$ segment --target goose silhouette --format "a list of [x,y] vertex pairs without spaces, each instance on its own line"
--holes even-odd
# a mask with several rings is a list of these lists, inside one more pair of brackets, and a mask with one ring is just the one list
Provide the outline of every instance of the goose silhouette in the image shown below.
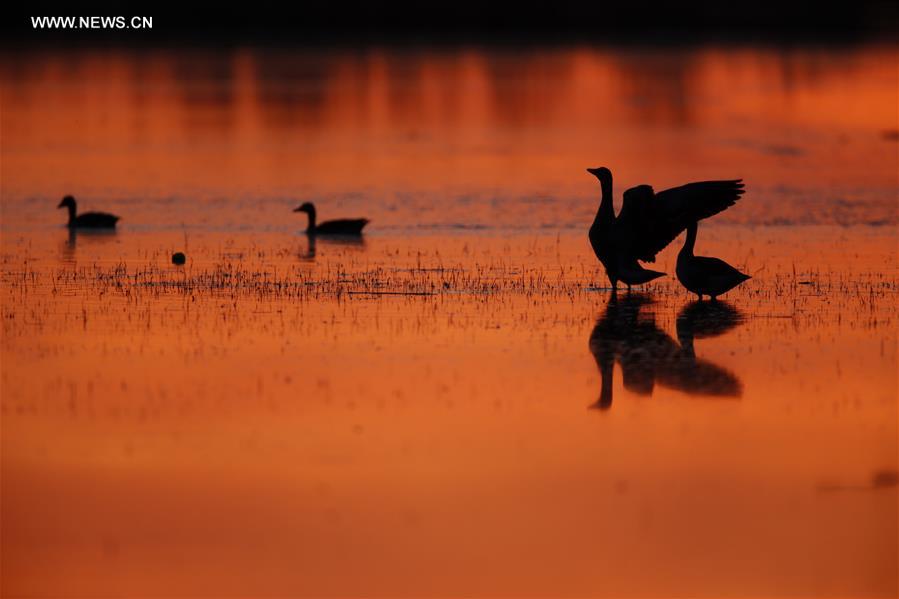
[[309,235],[333,235],[360,236],[364,227],[370,222],[368,219],[338,219],[317,223],[315,206],[310,202],[305,202],[294,210],[294,212],[305,212],[308,217],[308,225],[305,232]]
[[693,252],[698,230],[698,224],[694,222],[687,227],[687,235],[684,244],[677,257],[676,272],[677,278],[685,288],[698,295],[701,302],[703,295],[709,295],[713,301],[723,294],[751,278],[722,260],[713,257],[695,256]]
[[88,212],[77,215],[77,202],[73,196],[67,195],[62,199],[57,208],[68,208],[69,219],[67,225],[71,229],[81,228],[84,229],[110,229],[115,228],[116,224],[120,217],[111,214],[99,212]]
[[723,335],[744,320],[739,312],[724,302],[691,304],[679,313],[677,319],[677,341],[657,326],[654,314],[642,309],[653,302],[642,294],[629,294],[622,300],[612,297],[604,313],[597,321],[589,337],[589,348],[594,357],[601,379],[601,390],[598,400],[590,407],[606,410],[612,406],[614,364],[620,364],[624,388],[637,395],[650,396],[657,385],[684,392],[693,396],[728,398],[741,397],[742,384],[737,376],[728,370],[708,360],[697,358],[693,346],[693,339]]
[[607,167],[586,169],[601,183],[602,197],[596,216],[589,230],[589,239],[595,254],[604,267],[614,294],[620,281],[629,287],[649,282],[666,274],[661,272],[646,269],[637,261],[654,262],[656,254],[665,248],[691,223],[717,214],[735,203],[744,191],[741,180],[704,181],[691,183],[655,193],[650,185],[640,185],[624,191],[621,211],[616,218],[613,204],[612,173]]

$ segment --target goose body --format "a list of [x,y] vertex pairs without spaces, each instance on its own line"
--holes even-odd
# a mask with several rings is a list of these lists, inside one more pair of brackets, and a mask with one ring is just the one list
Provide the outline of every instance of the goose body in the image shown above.
[[676,274],[679,281],[690,291],[697,294],[701,300],[703,295],[709,295],[713,300],[742,283],[752,278],[722,260],[713,257],[695,256],[693,252],[697,233],[698,225],[695,221],[688,226],[686,240],[678,255],[676,269]]
[[67,208],[69,216],[67,226],[72,229],[111,229],[115,227],[120,217],[108,213],[96,212],[90,212],[77,214],[77,202],[73,196],[67,195],[61,201],[57,208]]
[[612,192],[612,174],[608,168],[586,169],[600,181],[602,192],[601,202],[588,236],[595,254],[604,267],[614,290],[619,280],[629,287],[646,283],[666,274],[646,269],[638,261],[653,262],[657,253],[668,245],[692,222],[717,214],[735,203],[743,192],[743,184],[738,180],[697,182],[655,193],[650,185],[641,185],[624,191],[621,212],[615,216]]
[[307,235],[334,235],[357,236],[362,235],[362,230],[370,221],[364,218],[358,219],[339,219],[326,221],[318,223],[316,219],[316,209],[312,203],[306,202],[294,210],[294,212],[305,212],[308,217],[308,225],[306,231]]

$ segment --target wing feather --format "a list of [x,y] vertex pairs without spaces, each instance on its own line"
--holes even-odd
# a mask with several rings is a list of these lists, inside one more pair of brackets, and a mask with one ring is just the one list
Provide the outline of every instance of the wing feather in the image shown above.
[[745,190],[741,179],[731,180],[695,182],[656,193],[650,202],[646,203],[630,224],[634,237],[633,248],[637,258],[643,261],[653,262],[657,253],[667,246],[692,222],[704,219],[719,213],[736,203]]

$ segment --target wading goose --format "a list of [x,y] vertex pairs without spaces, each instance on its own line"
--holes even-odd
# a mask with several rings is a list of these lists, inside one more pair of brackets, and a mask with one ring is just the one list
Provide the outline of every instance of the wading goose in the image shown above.
[[62,199],[57,208],[68,208],[69,218],[67,226],[70,228],[101,229],[109,229],[115,227],[119,217],[111,214],[98,212],[90,212],[76,215],[77,209],[77,204],[75,199],[72,195],[67,195]]
[[698,295],[701,302],[703,295],[709,295],[713,300],[747,280],[751,278],[720,259],[711,257],[694,256],[693,252],[697,234],[698,224],[694,222],[688,226],[686,240],[678,255],[676,269],[677,278],[688,290]]
[[612,192],[612,173],[607,167],[586,169],[601,183],[602,196],[598,211],[589,232],[590,243],[597,257],[604,266],[614,292],[619,280],[628,286],[646,283],[665,274],[643,268],[638,261],[654,262],[656,254],[666,247],[691,223],[717,214],[735,203],[744,191],[741,180],[709,181],[693,183],[655,193],[650,185],[641,185],[624,191],[622,209],[616,218],[614,210]]
[[307,235],[353,235],[358,236],[362,234],[362,230],[370,221],[367,219],[342,219],[326,221],[319,223],[316,220],[316,209],[312,203],[307,202],[294,209],[294,212],[305,212],[308,216],[308,225],[306,231]]

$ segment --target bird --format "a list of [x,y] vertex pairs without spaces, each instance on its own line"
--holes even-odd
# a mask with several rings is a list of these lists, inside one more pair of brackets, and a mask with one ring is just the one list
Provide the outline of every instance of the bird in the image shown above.
[[587,168],[601,183],[602,197],[596,216],[589,230],[589,240],[596,256],[603,265],[615,294],[619,280],[628,286],[643,284],[665,275],[661,272],[646,269],[637,261],[654,262],[657,253],[666,247],[691,223],[714,215],[733,205],[745,190],[741,179],[696,182],[658,192],[648,185],[639,185],[624,191],[621,211],[616,218],[613,204],[611,171],[607,167]]
[[77,204],[75,198],[70,195],[66,195],[61,201],[57,207],[58,209],[64,207],[68,208],[69,218],[67,226],[73,229],[77,228],[90,229],[108,229],[115,228],[116,224],[120,217],[111,214],[99,212],[89,212],[76,215],[77,209]]
[[308,216],[308,225],[305,232],[309,235],[347,235],[358,236],[362,234],[362,230],[370,221],[364,218],[358,219],[341,219],[326,221],[319,223],[316,222],[316,210],[314,206],[311,202],[305,202],[294,210],[294,212],[305,212]]
[[720,259],[712,257],[694,256],[694,249],[698,228],[698,223],[694,221],[687,228],[687,234],[685,242],[677,257],[676,270],[677,278],[686,289],[698,295],[701,302],[703,295],[709,295],[713,301],[723,294],[751,278],[737,269]]

